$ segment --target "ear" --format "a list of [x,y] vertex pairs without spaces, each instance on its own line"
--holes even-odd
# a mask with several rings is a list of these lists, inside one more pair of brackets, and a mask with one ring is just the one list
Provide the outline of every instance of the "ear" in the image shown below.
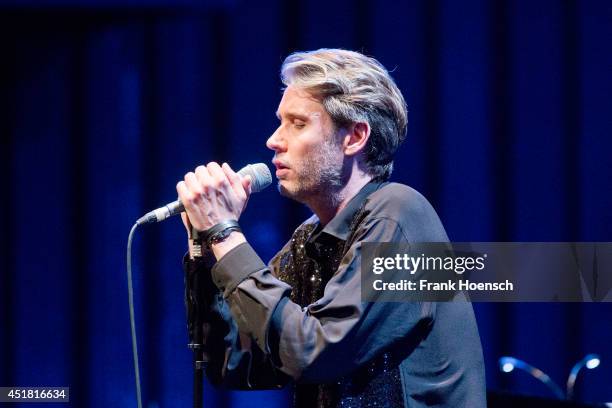
[[359,153],[364,149],[369,138],[371,129],[367,122],[357,122],[353,123],[346,128],[347,132],[344,139],[343,144],[343,151],[345,155],[349,156],[353,156]]

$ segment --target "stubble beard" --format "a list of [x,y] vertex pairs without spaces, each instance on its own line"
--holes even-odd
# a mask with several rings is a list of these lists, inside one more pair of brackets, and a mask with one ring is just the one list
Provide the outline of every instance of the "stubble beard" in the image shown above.
[[312,209],[322,205],[336,207],[342,200],[341,191],[346,182],[347,175],[344,166],[344,157],[339,151],[339,147],[333,140],[334,135],[330,135],[320,146],[307,157],[302,158],[301,162],[292,168],[297,174],[297,179],[288,189],[279,182],[278,188],[281,195],[304,204]]

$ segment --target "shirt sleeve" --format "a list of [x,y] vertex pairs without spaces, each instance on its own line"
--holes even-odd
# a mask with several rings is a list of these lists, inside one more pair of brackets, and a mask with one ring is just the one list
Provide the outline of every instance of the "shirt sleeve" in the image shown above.
[[406,340],[406,336],[420,336],[422,326],[430,325],[435,316],[435,303],[388,303],[380,302],[366,303],[361,301],[361,242],[407,242],[408,238],[398,223],[392,219],[383,217],[365,220],[354,235],[348,251],[343,258],[337,271],[327,284],[322,298],[304,308],[292,302],[289,297],[291,289],[289,285],[277,279],[271,268],[265,265],[248,243],[241,244],[225,255],[212,269],[213,282],[221,290],[239,330],[253,339],[279,370],[296,380],[307,382],[329,382],[344,376],[370,360],[384,350]]

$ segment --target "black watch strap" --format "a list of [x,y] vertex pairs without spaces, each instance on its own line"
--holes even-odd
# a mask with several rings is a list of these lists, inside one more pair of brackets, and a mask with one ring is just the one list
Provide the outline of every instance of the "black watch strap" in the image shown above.
[[220,242],[229,236],[232,231],[236,231],[240,232],[242,231],[237,221],[235,220],[227,220],[217,224],[210,228],[204,231],[199,233],[199,237],[204,244],[209,248],[212,244]]

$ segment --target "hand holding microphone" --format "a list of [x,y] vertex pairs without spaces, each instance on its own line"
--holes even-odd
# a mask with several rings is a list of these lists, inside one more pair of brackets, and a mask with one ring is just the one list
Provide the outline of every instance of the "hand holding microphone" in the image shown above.
[[[271,184],[272,177],[267,165],[260,163],[246,166],[236,173],[225,163],[221,166],[214,161],[205,166],[199,166],[192,172],[186,174],[183,181],[179,182],[176,187],[180,199],[146,214],[137,221],[136,225],[162,221],[174,215],[185,212],[182,216],[183,222],[190,236],[192,229],[200,232],[209,230],[212,226],[222,227],[230,220],[237,221],[245,208],[251,192],[259,192]],[[235,236],[224,245],[214,247],[214,252],[218,259],[236,245],[245,241],[243,234],[231,234]]]
[[[179,199],[185,207],[186,215],[181,214],[188,233],[192,228],[209,236],[205,239],[218,260],[228,252],[246,240],[237,223],[238,219],[245,208],[252,190],[253,181],[258,182],[257,175],[246,174],[244,178],[233,171],[226,162],[221,166],[214,162],[210,162],[207,166],[198,166],[194,173],[186,173],[184,180],[177,184]],[[224,234],[222,239],[209,238],[218,234]],[[270,172],[264,164],[265,172]],[[210,244],[216,242],[215,246]]]
[[190,172],[185,175],[184,180],[179,182],[176,187],[179,197],[188,216],[183,218],[187,228],[189,223],[198,231],[205,231],[221,222],[228,220],[238,220],[246,206],[251,192],[252,179],[250,175],[243,177],[236,173],[225,163],[221,166],[214,161],[207,165],[197,167],[194,172]]
[[[236,173],[244,178],[249,175],[251,181],[250,188],[250,192],[258,192],[268,187],[272,181],[272,176],[267,166],[264,163],[248,164]],[[136,224],[139,225],[156,222],[160,222],[174,215],[176,215],[185,211],[183,204],[180,199],[149,212],[137,220]],[[213,162],[207,166],[214,166],[218,169],[224,170],[218,164]],[[208,172],[208,167],[200,166],[197,170],[202,167],[200,174],[205,168]],[[196,173],[188,173],[185,178],[190,174],[196,175],[195,181],[198,181]],[[227,166],[231,174],[236,174]],[[216,174],[219,175],[218,171]]]

